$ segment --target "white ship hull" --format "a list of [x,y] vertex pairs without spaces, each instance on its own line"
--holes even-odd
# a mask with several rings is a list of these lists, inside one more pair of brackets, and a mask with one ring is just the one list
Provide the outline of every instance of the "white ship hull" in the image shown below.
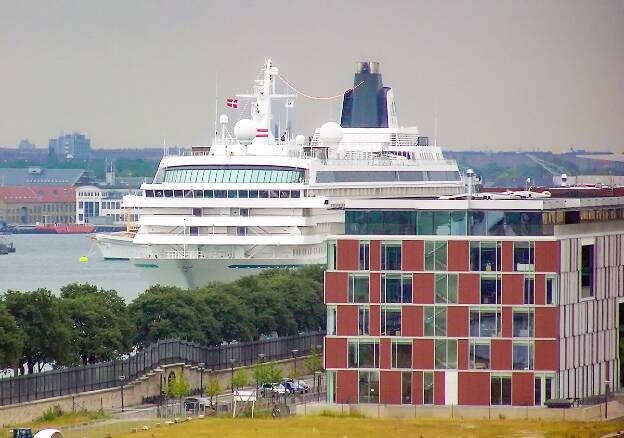
[[244,276],[258,274],[264,269],[279,268],[294,268],[307,265],[322,264],[326,262],[325,257],[294,259],[183,259],[166,259],[150,257],[131,261],[139,269],[150,284],[157,284],[187,288],[197,288],[213,282],[229,282],[234,281]]
[[147,258],[150,254],[150,250],[148,245],[137,244],[133,243],[133,238],[129,236],[125,233],[99,233],[95,235],[94,240],[102,256],[106,260],[126,260],[138,258]]

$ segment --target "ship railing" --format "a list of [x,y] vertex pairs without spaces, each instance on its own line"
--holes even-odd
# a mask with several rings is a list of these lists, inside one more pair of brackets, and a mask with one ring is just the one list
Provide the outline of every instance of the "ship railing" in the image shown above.
[[186,251],[182,250],[183,251],[176,250],[172,250],[165,253],[165,258],[170,259],[202,259],[206,257],[203,251],[191,250]]

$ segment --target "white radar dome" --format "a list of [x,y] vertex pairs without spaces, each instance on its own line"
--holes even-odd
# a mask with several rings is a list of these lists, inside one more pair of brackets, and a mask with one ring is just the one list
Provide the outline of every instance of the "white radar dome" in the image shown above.
[[305,144],[306,140],[305,136],[301,134],[300,134],[295,137],[295,141],[296,145],[301,146],[302,146]]
[[255,124],[252,120],[248,119],[241,119],[235,124],[234,129],[234,134],[237,139],[241,144],[246,145],[250,145],[256,136],[256,128]]
[[320,139],[324,145],[329,146],[327,145],[337,144],[340,142],[343,136],[343,129],[338,123],[334,122],[327,122],[321,126],[319,134]]
[[219,119],[219,123],[222,124],[227,124],[229,121],[228,116],[225,114],[221,114]]

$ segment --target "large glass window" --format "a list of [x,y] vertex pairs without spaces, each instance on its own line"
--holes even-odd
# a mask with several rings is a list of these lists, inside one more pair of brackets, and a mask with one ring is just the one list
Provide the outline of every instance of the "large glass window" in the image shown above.
[[533,342],[516,342],[516,340],[513,344],[513,370],[529,370],[533,369]]
[[534,337],[534,313],[533,309],[523,309],[521,310],[513,310],[513,337]]
[[470,241],[470,265],[472,271],[482,271],[486,272],[493,271],[501,271],[501,256],[502,254],[500,241]]
[[453,339],[435,339],[435,369],[457,369],[457,340]]
[[401,242],[381,242],[381,270],[401,270]]
[[490,345],[489,341],[480,341],[470,340],[469,349],[469,365],[470,369],[490,369]]
[[370,256],[370,243],[367,241],[363,241],[359,243],[359,270],[369,270]]
[[412,343],[410,342],[393,341],[392,346],[391,367],[393,368],[412,369]]
[[337,330],[336,323],[337,319],[336,318],[336,312],[337,310],[335,306],[328,305],[327,308],[327,335],[336,335],[336,328]]
[[349,302],[354,303],[369,303],[369,275],[353,274],[349,274]]
[[412,404],[412,372],[401,372],[401,400],[402,404]]
[[424,306],[424,336],[446,336],[447,308],[446,306]]
[[535,279],[533,275],[525,275],[524,282],[524,304],[534,304]]
[[481,275],[481,284],[480,288],[481,302],[483,304],[501,304],[501,295],[502,291],[501,280],[501,275]]
[[401,336],[401,308],[385,307],[381,307],[381,336]]
[[349,368],[379,368],[379,345],[378,341],[362,339],[360,340],[350,340],[348,344],[349,348],[348,363]]
[[379,403],[379,371],[359,371],[359,403]]
[[268,169],[259,169],[247,166],[219,168],[213,166],[205,169],[181,168],[174,168],[165,170],[164,182],[189,183],[200,183],[204,182],[217,183],[298,183],[302,181],[304,176],[304,169],[298,169],[274,167]]
[[523,241],[518,241],[514,243],[513,247],[514,253],[514,271],[523,272],[527,272],[534,271],[534,262],[535,258],[534,251],[534,241],[521,242]]
[[425,241],[425,270],[430,271],[447,271],[447,241]]
[[409,274],[381,274],[381,298],[382,302],[391,303],[412,303],[412,276]]
[[358,327],[358,333],[360,336],[365,335],[369,335],[370,315],[370,308],[362,306],[359,308]]
[[335,241],[328,241],[328,248],[327,252],[328,262],[328,270],[335,270],[336,268],[337,252],[337,245]]
[[581,251],[581,267],[580,271],[581,281],[581,298],[585,298],[592,297],[594,294],[593,290],[594,278],[594,244],[583,244]]
[[435,274],[435,303],[457,303],[457,296],[458,274]]
[[501,337],[501,312],[500,308],[487,308],[470,308],[470,337]]
[[434,404],[434,372],[423,372],[423,404]]
[[491,375],[491,405],[511,405],[511,376],[505,375],[502,376],[498,375]]

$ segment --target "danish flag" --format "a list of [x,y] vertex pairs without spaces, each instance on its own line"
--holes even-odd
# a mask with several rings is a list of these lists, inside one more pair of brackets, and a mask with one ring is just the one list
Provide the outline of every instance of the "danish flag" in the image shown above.
[[229,97],[226,101],[226,106],[230,108],[238,108],[238,99],[230,98]]
[[267,138],[268,138],[268,129],[266,128],[257,128],[257,132],[256,137]]

